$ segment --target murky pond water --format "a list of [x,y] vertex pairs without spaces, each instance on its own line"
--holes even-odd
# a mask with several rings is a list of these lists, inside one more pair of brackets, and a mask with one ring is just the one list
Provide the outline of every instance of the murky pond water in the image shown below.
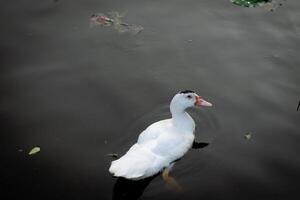
[[[259,8],[245,8],[234,5],[229,1],[207,0],[203,1],[191,0],[152,1],[148,0],[105,0],[15,1],[3,2],[1,8],[1,107],[1,172],[0,185],[1,195],[34,199],[127,199],[131,198],[154,199],[297,199],[300,182],[300,122],[300,112],[296,111],[300,96],[300,56],[300,28],[299,1],[288,1],[274,12]],[[184,189],[184,193],[177,193],[168,189],[159,175],[142,183],[133,183],[111,177],[108,168],[112,159],[106,155],[112,153],[123,154],[136,140],[139,133],[152,122],[169,117],[168,104],[174,94],[183,89],[192,89],[213,103],[215,107],[204,109],[193,109],[189,111],[196,121],[197,127],[196,134],[197,140],[211,143],[206,148],[190,150],[187,155],[175,165],[172,175]],[[108,27],[89,27],[89,17],[95,13],[106,13],[111,11],[126,12],[125,21],[143,26],[144,30],[138,34],[122,34]],[[29,157],[28,151],[38,145],[42,151]],[[245,134],[251,132],[251,139],[245,139]]]

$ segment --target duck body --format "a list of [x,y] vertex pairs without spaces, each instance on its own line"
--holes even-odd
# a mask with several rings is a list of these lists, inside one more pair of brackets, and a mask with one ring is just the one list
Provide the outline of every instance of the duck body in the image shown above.
[[138,180],[152,176],[167,168],[172,165],[172,163],[182,157],[191,147],[194,141],[195,135],[194,137],[195,124],[192,118],[184,109],[189,106],[178,104],[176,100],[175,95],[170,106],[172,117],[171,119],[167,119],[156,122],[147,127],[139,136],[137,142],[129,149],[125,155],[111,163],[109,170],[114,176],[127,178],[128,179]]

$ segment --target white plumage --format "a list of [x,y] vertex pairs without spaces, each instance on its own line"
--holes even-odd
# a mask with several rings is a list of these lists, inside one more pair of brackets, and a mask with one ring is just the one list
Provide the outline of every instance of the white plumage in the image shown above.
[[211,104],[205,101],[199,96],[192,91],[187,90],[179,93],[174,96],[169,107],[173,118],[156,122],[147,127],[139,136],[137,143],[130,148],[124,156],[112,162],[110,167],[109,172],[118,177],[123,177],[129,179],[137,180],[152,176],[158,173],[165,168],[169,167],[172,163],[183,156],[189,149],[192,145],[194,140],[194,133],[195,125],[194,121],[185,110],[186,108],[194,106],[211,106]]

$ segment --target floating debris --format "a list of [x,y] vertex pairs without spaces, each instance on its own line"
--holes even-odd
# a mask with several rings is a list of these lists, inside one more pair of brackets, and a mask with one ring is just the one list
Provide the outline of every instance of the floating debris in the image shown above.
[[254,7],[259,6],[264,8],[270,11],[274,11],[277,7],[282,6],[282,2],[287,0],[230,0],[232,3],[240,6],[249,7]]
[[113,20],[109,18],[103,14],[99,13],[100,14],[93,14],[90,19],[90,26],[93,27],[98,25],[103,26],[111,26],[113,24]]
[[117,12],[111,12],[107,14],[109,15],[101,14],[103,13],[93,14],[90,18],[90,27],[101,26],[106,26],[104,27],[111,26],[115,29],[120,33],[122,33],[129,32],[133,34],[137,34],[141,32],[143,29],[143,27],[139,25],[131,24],[126,23],[122,21],[122,19],[125,15],[124,14],[120,14]]
[[300,104],[300,100],[297,108],[297,112],[299,110]]
[[107,155],[107,156],[115,158],[118,158],[118,154],[114,153],[110,153],[108,154]]
[[40,147],[36,147],[32,148],[28,154],[28,155],[32,155],[37,153],[41,150]]
[[260,5],[259,6],[264,8],[269,11],[273,11],[272,12],[279,7],[280,4],[280,6],[283,4],[276,2],[278,1],[273,0],[265,3],[258,4]]
[[249,132],[245,134],[244,137],[245,139],[250,140],[252,138],[252,134],[253,133]]

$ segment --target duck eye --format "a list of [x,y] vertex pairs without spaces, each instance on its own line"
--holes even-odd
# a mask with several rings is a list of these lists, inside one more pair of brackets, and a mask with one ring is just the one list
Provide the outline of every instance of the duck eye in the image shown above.
[[190,99],[193,97],[190,95],[188,95],[187,98]]

